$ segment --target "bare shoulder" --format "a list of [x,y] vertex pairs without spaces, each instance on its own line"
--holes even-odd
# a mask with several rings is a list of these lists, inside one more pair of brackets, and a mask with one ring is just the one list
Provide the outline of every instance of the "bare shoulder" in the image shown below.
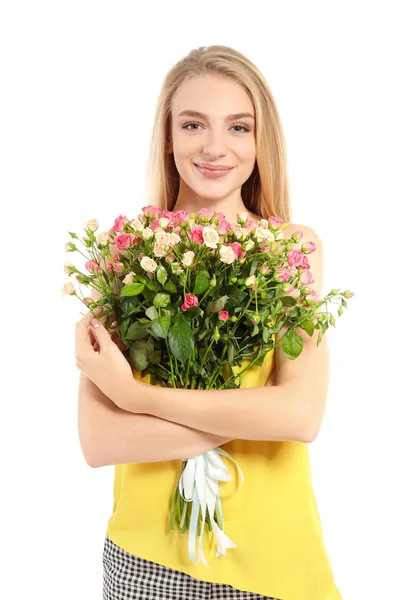
[[[319,299],[323,299],[324,259],[324,253],[323,244],[318,232],[311,227],[302,224],[290,223],[283,230],[284,238],[289,238],[294,233],[299,231],[302,234],[299,241],[293,247],[294,250],[299,250],[303,244],[310,242],[313,244],[312,251],[306,255],[308,260],[309,266],[308,270],[311,274],[311,282],[308,286],[316,292]],[[299,377],[304,367],[303,353],[308,362],[311,362],[313,353],[316,353],[316,359],[326,359],[327,349],[327,334],[324,334],[320,344],[317,348],[317,329],[311,336],[299,327],[296,331],[303,339],[304,345],[304,350],[296,360],[290,360],[284,355],[280,346],[277,346],[276,358],[277,380],[277,385],[293,377]],[[287,328],[285,325],[277,335],[277,341],[286,332]]]

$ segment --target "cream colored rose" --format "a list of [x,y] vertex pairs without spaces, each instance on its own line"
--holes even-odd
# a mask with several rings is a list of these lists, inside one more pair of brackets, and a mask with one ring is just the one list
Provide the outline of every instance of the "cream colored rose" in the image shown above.
[[208,247],[213,248],[217,248],[217,244],[219,243],[219,235],[217,231],[213,228],[211,227],[205,226],[202,231],[203,238],[204,244]]
[[131,284],[133,283],[133,279],[135,276],[136,275],[135,272],[131,271],[123,278],[122,282],[127,285],[127,284]]
[[255,284],[256,280],[256,279],[255,275],[251,275],[253,276],[250,276],[246,279],[245,284],[248,288],[249,287]]
[[69,242],[65,244],[64,249],[67,251],[71,249],[71,245]]
[[143,223],[138,219],[133,219],[130,221],[130,225],[137,231],[143,231],[144,227]]
[[148,240],[152,237],[153,237],[154,233],[152,229],[149,227],[147,227],[143,229],[142,234],[143,239]]
[[160,245],[156,242],[155,241],[153,248],[153,252],[154,256],[158,257],[162,257],[166,256],[167,252],[167,249],[163,246]]
[[257,240],[257,241],[261,242],[265,240],[269,242],[271,242],[275,241],[274,233],[270,230],[259,226],[253,230],[254,236]]
[[249,214],[251,214],[247,211],[245,211],[238,214],[238,220],[243,220],[244,222],[249,218]]
[[269,224],[268,220],[264,219],[261,219],[259,223],[259,226],[263,228],[268,228]]
[[170,220],[166,217],[161,217],[159,221],[159,223],[160,227],[165,228],[170,224]]
[[145,256],[141,259],[140,264],[143,269],[148,272],[153,272],[157,269],[157,264],[152,258]]
[[66,283],[61,287],[62,296],[63,295],[69,295],[75,292],[75,288],[72,282],[71,281]]
[[191,266],[193,262],[195,257],[195,253],[192,251],[188,251],[183,254],[182,263],[185,267],[187,267]]
[[235,260],[235,256],[234,251],[231,246],[223,245],[220,249],[219,254],[220,252],[220,261],[226,264],[232,264]]
[[243,245],[243,250],[247,252],[251,250],[255,245],[255,242],[252,240],[247,240]]
[[170,243],[171,238],[170,234],[164,231],[159,229],[154,231],[154,238],[157,244],[161,247],[167,247]]
[[170,235],[170,241],[169,245],[174,246],[181,242],[181,238],[177,233],[173,232]]
[[99,225],[98,220],[95,219],[91,219],[86,222],[86,227],[92,231],[96,231]]
[[249,230],[248,230],[244,227],[243,227],[239,226],[241,227],[236,227],[234,230],[234,235],[237,240],[242,241],[246,239],[250,234]]
[[106,245],[109,240],[110,242],[110,237],[108,232],[100,232],[96,237],[97,242],[102,245]]
[[147,218],[147,216],[143,213],[142,212],[137,215],[137,216],[139,220],[143,223],[146,222]]

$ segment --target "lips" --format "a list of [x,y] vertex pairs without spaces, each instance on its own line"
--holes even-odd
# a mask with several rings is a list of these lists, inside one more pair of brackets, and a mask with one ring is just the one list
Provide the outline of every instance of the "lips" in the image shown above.
[[211,165],[203,163],[193,163],[198,167],[207,170],[215,171],[228,170],[232,169],[234,167]]
[[233,170],[233,167],[229,168],[216,169],[212,168],[207,168],[199,166],[194,163],[194,165],[200,174],[207,179],[213,180],[225,177],[228,174]]

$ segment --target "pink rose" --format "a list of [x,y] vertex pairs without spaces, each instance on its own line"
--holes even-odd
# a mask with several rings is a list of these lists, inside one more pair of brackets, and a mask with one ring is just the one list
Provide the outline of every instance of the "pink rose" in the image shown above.
[[150,226],[153,231],[158,227],[160,226],[160,221],[159,216],[151,221],[149,226]]
[[188,222],[190,213],[186,211],[182,210],[180,210],[175,213],[174,212],[174,217],[176,224],[180,226],[183,222]]
[[307,294],[305,298],[306,298],[307,303],[309,303],[310,304],[319,300],[319,297],[315,290],[311,290],[309,294]]
[[290,266],[300,267],[304,269],[306,269],[310,266],[306,255],[301,252],[302,251],[297,250],[293,250],[288,253],[287,261]]
[[219,234],[224,235],[228,233],[232,228],[232,224],[226,219],[224,218],[219,222],[218,226],[218,230]]
[[184,311],[184,312],[190,308],[198,305],[199,301],[196,295],[189,293],[185,296],[184,302],[181,306],[182,311]]
[[210,209],[206,208],[203,208],[197,211],[197,220],[202,220],[205,222],[209,220],[211,216],[212,212]]
[[278,230],[282,226],[284,222],[283,219],[274,216],[270,216],[268,220],[268,227],[272,230]]
[[305,253],[305,254],[309,254],[315,251],[316,247],[314,243],[315,242],[305,242],[301,247],[301,251]]
[[124,250],[132,245],[134,239],[134,235],[130,233],[124,233],[115,237],[114,242],[118,250]]
[[99,272],[101,271],[101,267],[99,265],[96,260],[93,259],[88,261],[85,264],[86,269],[90,272]]
[[203,232],[204,226],[200,225],[195,225],[191,228],[190,233],[190,237],[193,243],[199,244],[203,244]]
[[242,245],[238,242],[234,242],[230,245],[233,250],[235,257],[236,260],[239,259],[242,252]]
[[143,215],[144,214],[149,217],[159,217],[162,209],[160,207],[153,205],[148,205],[142,208]]
[[282,267],[278,269],[274,275],[274,279],[279,282],[285,282],[289,280],[291,276],[290,272],[284,267]]
[[315,280],[313,279],[311,271],[307,269],[308,270],[303,271],[303,272],[300,279],[303,285],[308,285],[314,283]]
[[254,221],[250,219],[246,219],[244,226],[248,231],[251,231],[258,226],[258,222]]
[[125,216],[120,215],[115,219],[113,227],[112,226],[111,230],[118,232],[123,230],[123,227],[125,223],[128,223],[128,218]]
[[220,311],[219,314],[219,319],[225,322],[226,321],[228,320],[229,316],[229,315],[228,311]]

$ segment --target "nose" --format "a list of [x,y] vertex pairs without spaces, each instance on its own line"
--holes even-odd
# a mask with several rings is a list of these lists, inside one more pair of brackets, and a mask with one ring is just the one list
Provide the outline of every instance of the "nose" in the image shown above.
[[215,131],[208,129],[206,134],[206,138],[204,142],[203,153],[209,156],[218,157],[227,155],[227,147],[224,138],[223,133],[219,133]]

